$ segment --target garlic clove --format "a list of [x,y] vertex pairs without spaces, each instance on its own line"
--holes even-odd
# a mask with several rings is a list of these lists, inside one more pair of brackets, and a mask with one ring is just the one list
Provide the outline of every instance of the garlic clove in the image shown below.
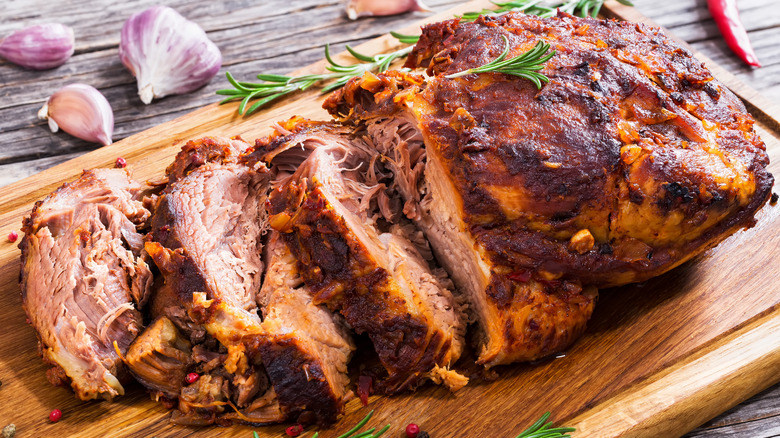
[[56,132],[60,128],[69,134],[87,141],[108,145],[112,143],[112,136],[114,125],[114,115],[109,103],[103,95],[94,87],[84,84],[71,84],[60,89],[52,95],[38,113],[39,119],[48,119],[48,123],[52,132]]
[[0,56],[10,62],[30,69],[43,70],[55,68],[65,63],[74,52],[75,42],[73,30],[67,26],[55,23],[32,26],[16,31],[0,41]]
[[412,11],[431,12],[420,0],[349,0],[346,11],[349,18],[355,20],[361,17],[370,16],[381,16],[394,15]]
[[139,95],[144,104],[148,104],[155,98],[159,98],[167,95],[187,93],[201,87],[210,81],[219,71],[222,61],[221,53],[215,44],[209,40],[205,32],[195,23],[186,19],[169,7],[155,6],[131,16],[125,23],[122,29],[119,50],[120,59],[137,79]]

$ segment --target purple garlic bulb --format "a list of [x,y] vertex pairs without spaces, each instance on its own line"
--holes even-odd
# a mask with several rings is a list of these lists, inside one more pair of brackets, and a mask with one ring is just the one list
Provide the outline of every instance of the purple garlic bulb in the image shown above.
[[122,29],[119,50],[119,54],[123,63],[137,79],[139,96],[145,104],[149,104],[154,98],[190,92],[208,83],[219,71],[222,60],[220,51],[197,24],[184,18],[173,9],[163,6],[154,6],[130,17],[125,23]]
[[55,68],[65,63],[74,52],[75,43],[73,30],[69,27],[61,24],[52,23],[32,26],[14,32],[0,41],[0,56],[8,61],[26,68],[37,70],[43,70]]
[[420,0],[348,0],[346,12],[350,19],[355,20],[361,17],[372,16],[381,16],[401,14],[402,13],[416,11],[431,12]]

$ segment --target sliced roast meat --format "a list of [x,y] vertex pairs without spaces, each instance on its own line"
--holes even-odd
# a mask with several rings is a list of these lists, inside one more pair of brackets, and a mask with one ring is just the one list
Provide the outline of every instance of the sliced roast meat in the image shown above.
[[271,390],[257,349],[263,335],[255,295],[260,287],[263,270],[261,237],[267,221],[264,205],[270,182],[270,174],[262,163],[249,166],[237,162],[238,155],[249,146],[238,139],[208,138],[187,143],[168,169],[169,183],[158,198],[152,219],[152,228],[145,246],[164,278],[164,283],[154,297],[152,311],[155,316],[168,318],[193,345],[192,370],[200,375],[199,379],[182,387],[178,395],[177,409],[172,415],[172,421],[183,424],[210,424],[221,419],[234,419],[249,422],[282,421],[284,417],[274,401],[255,403]]
[[[404,199],[404,214],[423,230],[437,257],[460,290],[464,291],[469,309],[478,323],[479,363],[489,366],[537,359],[568,347],[584,330],[594,307],[597,290],[592,287],[583,287],[577,279],[535,278],[533,271],[498,259],[479,238],[470,221],[491,228],[491,217],[471,215],[458,186],[453,181],[459,171],[450,169],[436,142],[444,140],[430,136],[424,128],[421,111],[435,111],[429,103],[408,106],[398,103],[394,108],[389,102],[395,102],[392,96],[377,100],[356,80],[326,102],[326,107],[335,114],[350,114],[343,120],[357,125],[358,132],[369,137],[370,143],[382,156],[381,163],[394,174],[393,182],[388,184],[389,191]],[[382,97],[400,95],[421,96],[426,88],[423,77],[394,71],[377,76],[383,94],[375,83],[373,90]],[[462,190],[481,190],[479,185],[473,183]],[[454,119],[453,124],[461,123]]]
[[110,399],[125,392],[121,382],[127,374],[117,351],[123,354],[142,328],[142,317],[135,307],[146,300],[152,281],[152,274],[142,256],[143,241],[136,228],[147,220],[149,213],[136,198],[141,188],[124,169],[96,169],[84,172],[75,182],[65,184],[43,200],[36,203],[30,216],[24,220],[23,229],[25,236],[20,245],[22,251],[20,283],[24,308],[37,334],[43,359],[54,367],[46,374],[54,384],[70,384],[78,397],[84,400],[99,398]]
[[261,235],[267,222],[264,204],[270,177],[264,166],[253,168],[237,163],[238,156],[249,145],[237,139],[206,138],[186,144],[168,170],[168,176],[172,181],[158,198],[151,222],[153,227],[145,247],[163,274],[164,285],[155,295],[151,310],[156,316],[167,316],[194,342],[202,341],[204,326],[218,307],[195,308],[193,294],[197,292],[205,293],[204,303],[223,303],[240,314],[240,310],[250,313],[256,310],[255,295],[261,284],[263,266],[261,258]]
[[313,415],[313,420],[321,424],[333,423],[339,414],[343,413],[345,401],[351,393],[347,388],[349,384],[347,365],[355,347],[348,328],[342,318],[332,313],[322,305],[315,305],[309,292],[297,270],[297,262],[277,232],[272,231],[265,246],[266,275],[258,297],[264,316],[262,327],[266,335],[260,346],[261,357],[286,417],[307,419]]
[[385,193],[373,168],[375,155],[364,141],[338,125],[292,119],[283,128],[288,133],[272,137],[257,145],[256,152],[273,165],[298,167],[295,173],[285,178],[270,196],[271,226],[279,231],[301,267],[301,275],[313,294],[313,302],[339,311],[357,332],[368,334],[388,375],[382,386],[388,393],[416,387],[435,370],[443,372],[458,359],[462,351],[465,324],[451,291],[441,286],[431,274],[430,268],[405,236],[381,233],[376,222],[381,213],[379,196]]

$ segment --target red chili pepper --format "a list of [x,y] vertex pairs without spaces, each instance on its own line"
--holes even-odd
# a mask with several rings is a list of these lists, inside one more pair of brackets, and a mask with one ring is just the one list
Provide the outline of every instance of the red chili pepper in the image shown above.
[[368,405],[368,398],[372,389],[372,385],[373,381],[372,377],[368,376],[361,375],[358,379],[357,393],[364,407]]
[[55,409],[50,412],[49,416],[49,420],[54,423],[59,421],[62,417],[62,413],[60,409]]
[[739,12],[737,7],[736,0],[708,0],[708,6],[711,14],[726,42],[733,52],[739,56],[743,61],[752,66],[760,67],[761,65],[752,47],[747,33],[739,17]]
[[297,425],[291,426],[286,429],[285,432],[288,436],[292,437],[296,437],[303,433],[304,429],[302,425],[298,424]]

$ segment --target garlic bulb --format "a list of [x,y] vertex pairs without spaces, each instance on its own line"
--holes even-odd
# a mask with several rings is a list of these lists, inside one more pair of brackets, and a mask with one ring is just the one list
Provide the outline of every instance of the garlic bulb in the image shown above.
[[119,52],[122,62],[137,78],[139,95],[144,104],[149,104],[153,99],[173,94],[183,94],[194,90],[208,83],[217,73],[221,66],[221,53],[214,43],[209,40],[205,33],[197,24],[186,19],[169,7],[155,6],[134,15],[127,20],[122,28]]
[[419,11],[428,12],[430,11],[420,0],[349,0],[346,11],[349,18],[355,20],[360,17],[369,16],[382,16],[399,14],[414,11]]
[[52,132],[57,132],[59,128],[76,137],[87,141],[108,145],[112,143],[112,136],[114,125],[114,119],[113,112],[106,98],[94,87],[84,84],[71,84],[60,89],[52,95],[38,113],[39,119],[48,119],[48,123]]
[[38,70],[52,69],[64,64],[74,52],[75,41],[72,29],[62,24],[51,23],[32,26],[16,31],[0,41],[0,57],[23,67]]

